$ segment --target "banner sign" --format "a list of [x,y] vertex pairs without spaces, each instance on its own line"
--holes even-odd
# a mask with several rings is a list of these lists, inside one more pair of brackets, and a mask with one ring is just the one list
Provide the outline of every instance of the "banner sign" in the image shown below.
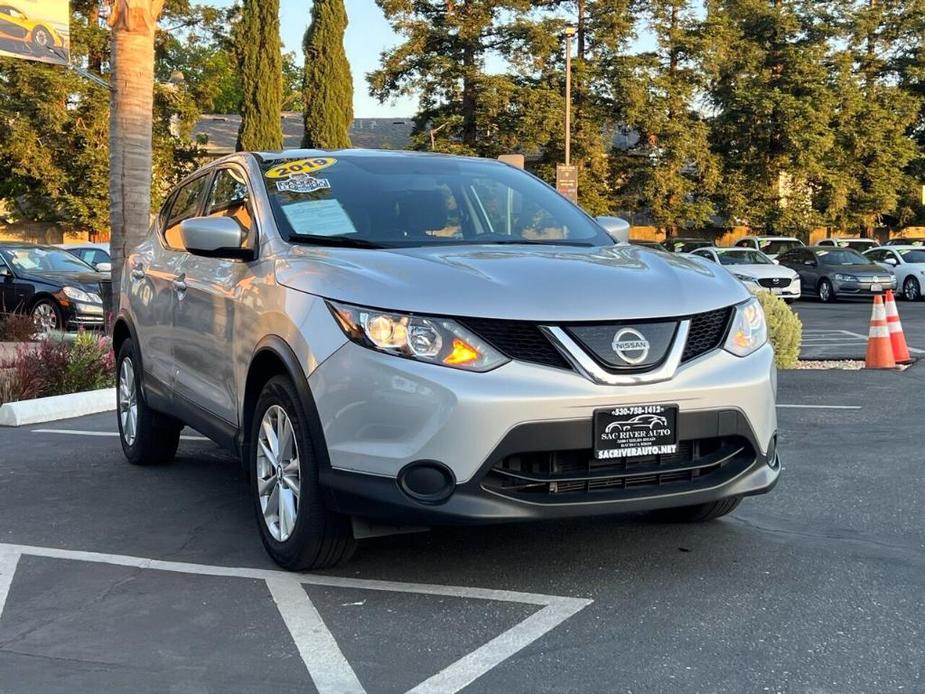
[[69,23],[70,17],[69,0],[0,0],[0,55],[61,65],[67,65],[69,61]]
[[573,202],[577,204],[578,198],[578,173],[577,166],[571,165],[557,164],[556,173],[556,188],[559,193]]

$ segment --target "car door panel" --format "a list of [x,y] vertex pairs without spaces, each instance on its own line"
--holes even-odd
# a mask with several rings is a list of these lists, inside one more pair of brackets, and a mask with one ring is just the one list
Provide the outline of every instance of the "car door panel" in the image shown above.
[[[235,342],[236,311],[250,275],[249,263],[238,260],[187,255],[180,272],[186,287],[179,297],[174,348],[176,363],[176,393],[186,400],[234,425],[238,424],[237,395],[233,349]],[[222,216],[234,219],[248,236],[248,243],[255,243],[256,226],[249,198],[249,190],[244,172],[239,167],[225,167],[218,170],[210,186],[203,212],[204,216]]]

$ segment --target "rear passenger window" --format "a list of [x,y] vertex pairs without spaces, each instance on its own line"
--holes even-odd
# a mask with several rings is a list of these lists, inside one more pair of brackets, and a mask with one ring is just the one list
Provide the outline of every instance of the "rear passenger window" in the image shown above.
[[168,214],[168,219],[163,233],[165,242],[169,248],[181,251],[185,250],[180,234],[180,223],[196,215],[202,195],[208,176],[204,175],[188,183],[178,190],[174,198]]

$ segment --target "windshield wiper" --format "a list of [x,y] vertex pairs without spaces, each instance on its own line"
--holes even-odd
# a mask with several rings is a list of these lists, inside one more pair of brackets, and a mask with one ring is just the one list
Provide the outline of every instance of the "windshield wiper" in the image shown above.
[[372,249],[381,249],[387,247],[365,239],[342,236],[332,236],[301,234],[296,234],[291,238],[295,242],[304,243],[312,245]]
[[540,241],[541,240],[518,239],[491,239],[482,241],[477,238],[468,241],[478,245],[534,245],[551,246],[560,245],[564,246],[593,247],[593,243],[562,240]]

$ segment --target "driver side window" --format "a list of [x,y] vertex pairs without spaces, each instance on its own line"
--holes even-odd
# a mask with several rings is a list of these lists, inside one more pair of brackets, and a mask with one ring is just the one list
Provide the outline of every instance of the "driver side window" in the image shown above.
[[214,217],[227,217],[233,219],[239,226],[247,239],[245,247],[253,247],[254,222],[253,211],[246,179],[238,169],[229,167],[219,170],[216,174],[207,201],[205,212],[205,216]]

